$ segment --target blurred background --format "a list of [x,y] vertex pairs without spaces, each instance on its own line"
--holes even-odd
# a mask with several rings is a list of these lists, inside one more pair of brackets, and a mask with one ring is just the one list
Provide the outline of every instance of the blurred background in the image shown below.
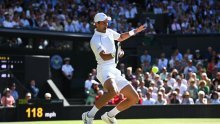
[[[109,28],[121,33],[129,31],[143,24],[147,25],[146,30],[122,43],[122,48],[125,52],[125,56],[118,62],[118,67],[121,71],[123,76],[132,84],[139,94],[141,100],[136,104],[142,106],[151,105],[163,105],[167,106],[175,104],[187,105],[192,104],[220,104],[220,7],[220,1],[216,0],[142,0],[140,1],[130,0],[25,0],[0,0],[0,95],[2,108],[9,107],[15,108],[19,104],[34,103],[38,101],[57,100],[65,98],[70,105],[93,105],[96,100],[104,93],[103,89],[96,77],[96,62],[89,43],[94,31],[93,18],[97,12],[104,12],[113,19],[109,23]],[[115,105],[125,98],[123,94],[119,94],[107,103],[110,105]],[[49,78],[55,84],[56,88],[48,83]],[[64,97],[59,97],[61,93]]]

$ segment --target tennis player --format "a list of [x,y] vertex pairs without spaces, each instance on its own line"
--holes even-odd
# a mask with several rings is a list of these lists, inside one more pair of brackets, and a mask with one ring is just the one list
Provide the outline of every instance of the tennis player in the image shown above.
[[115,116],[119,113],[137,103],[139,99],[137,92],[125,78],[121,76],[121,73],[116,67],[118,60],[119,53],[115,45],[115,40],[119,42],[125,41],[127,39],[144,30],[145,26],[143,25],[131,31],[120,34],[108,28],[108,21],[112,19],[105,14],[103,13],[97,13],[94,18],[95,25],[96,27],[95,32],[90,42],[91,48],[95,55],[97,63],[97,77],[98,79],[102,84],[105,90],[105,92],[103,96],[98,99],[95,103],[95,104],[91,110],[82,114],[82,120],[83,120],[85,124],[93,124],[94,117],[98,110],[102,108],[106,103],[116,95],[121,92],[126,98],[125,100],[120,102],[117,106],[110,111],[105,113],[100,118],[108,124],[117,124],[117,122]]

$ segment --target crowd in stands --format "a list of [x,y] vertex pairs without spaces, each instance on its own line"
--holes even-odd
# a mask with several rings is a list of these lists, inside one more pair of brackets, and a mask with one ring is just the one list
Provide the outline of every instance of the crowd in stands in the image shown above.
[[[126,67],[126,63],[121,63],[119,67],[122,73],[122,76],[124,76],[138,92],[140,99],[137,104],[146,105],[155,105],[178,104],[220,104],[220,53],[215,50],[211,47],[208,47],[206,53],[203,55],[198,49],[193,52],[189,50],[182,54],[177,48],[174,52],[170,57],[171,58],[166,58],[165,53],[161,53],[161,57],[158,58],[154,61],[152,61],[154,57],[150,55],[149,51],[145,50],[143,55],[140,56],[141,66],[135,69],[134,71],[132,67]],[[105,92],[100,85],[95,77],[90,73],[88,78],[85,83],[85,93],[87,94],[86,103],[88,105],[94,104],[95,100],[99,98]],[[119,94],[107,103],[109,104],[116,104],[122,100],[127,99],[123,94]],[[158,71],[156,73],[152,68],[157,68]]]
[[102,11],[113,17],[110,27],[116,30],[122,31],[129,30],[133,27],[131,23],[125,23],[130,19],[134,19],[137,13],[136,4],[132,4],[125,0],[123,1],[108,1],[110,2],[105,1],[97,0],[99,1],[92,0],[88,1],[78,0],[64,0],[66,1],[58,0],[51,0],[53,1],[45,0],[23,0],[19,1],[15,0],[8,2],[10,1],[2,0],[0,7],[0,27],[15,28],[37,29],[46,30],[51,30],[71,32],[82,33],[90,33],[92,32],[91,28],[93,24],[93,17],[98,11]]
[[145,0],[144,4],[140,1],[116,0],[103,1],[101,0],[87,0],[89,1],[80,0],[18,0],[20,1],[14,0],[9,1],[5,0],[0,0],[0,27],[13,28],[38,29],[43,30],[62,31],[80,33],[92,33],[94,28],[93,23],[93,19],[94,15],[98,12],[103,12],[112,17],[112,21],[109,23],[109,27],[121,33],[122,32],[128,31],[141,24],[146,23],[147,25],[146,34],[166,33],[155,31],[154,25],[155,20],[145,16],[146,13],[161,14],[166,14],[169,16],[168,29],[167,33],[215,33],[220,32],[220,2],[216,0],[179,0],[175,1],[169,0]]
[[[97,0],[35,0],[10,0],[12,1],[4,0],[0,0],[0,27],[11,28],[44,30],[51,31],[61,31],[75,33],[93,33],[94,29],[93,17],[98,12],[103,12],[112,17],[112,21],[109,22],[109,28],[110,28],[120,33],[128,31],[142,24],[146,24],[146,30],[139,35],[158,34],[187,34],[220,33],[220,2],[216,0],[179,0],[175,1],[169,0],[147,0],[143,1],[121,0],[111,0],[107,1]],[[18,37],[16,38],[6,38],[0,37],[0,46],[25,48],[32,49],[41,49],[64,50],[71,50],[73,45],[71,41],[66,41],[60,42],[59,40],[31,39],[32,38],[26,39]],[[158,26],[161,22],[152,17],[151,18],[146,16],[148,14],[165,14],[169,17],[163,22],[167,23],[162,26]],[[87,43],[82,44],[87,46]]]
[[[21,97],[19,94],[18,90],[16,88],[16,83],[10,83],[8,87],[4,89],[2,96],[0,93],[0,106],[7,107],[16,107],[16,102],[20,102],[18,101],[20,100],[18,99],[26,101],[24,103],[28,104],[32,104],[33,101],[30,100],[35,100],[39,98],[39,89],[36,85],[36,84],[35,80],[31,80],[29,85],[28,86],[26,90],[28,91],[23,91],[21,92],[26,92],[24,97]],[[51,93],[48,93],[48,92],[44,94],[44,98],[46,101],[50,101],[52,97]]]
[[155,14],[159,14],[166,13],[170,18],[171,19],[168,27],[168,32],[166,33],[176,33],[180,34],[181,33],[185,34],[206,33],[219,33],[220,29],[220,6],[219,8],[220,2],[217,0],[179,0],[175,1],[169,0],[157,0],[153,1],[149,0],[145,0],[146,5],[145,5],[147,13],[149,10]]

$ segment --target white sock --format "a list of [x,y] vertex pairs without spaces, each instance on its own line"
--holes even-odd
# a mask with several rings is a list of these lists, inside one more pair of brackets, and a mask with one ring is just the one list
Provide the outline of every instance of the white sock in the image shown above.
[[99,109],[94,105],[92,109],[88,112],[88,116],[94,118],[95,115]]
[[114,117],[120,112],[116,107],[114,108],[110,111],[108,113],[109,118],[110,117]]

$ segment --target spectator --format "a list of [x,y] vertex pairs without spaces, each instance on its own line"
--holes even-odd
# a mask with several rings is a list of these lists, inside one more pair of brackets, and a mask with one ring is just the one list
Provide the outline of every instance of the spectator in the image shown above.
[[25,99],[27,102],[27,104],[32,104],[30,102],[32,98],[32,96],[30,92],[28,92],[27,94],[26,92]]
[[198,89],[194,79],[191,78],[189,81],[189,85],[187,89],[187,91],[188,91],[191,98],[193,98],[194,102],[196,100],[198,96],[197,97],[198,92]]
[[217,69],[216,66],[216,59],[212,57],[210,61],[208,62],[207,69],[207,73],[211,79],[212,78],[213,78],[215,74]]
[[16,3],[15,4],[14,11],[20,13],[22,13],[23,9],[19,2],[18,2]]
[[33,97],[33,98],[37,98],[39,93],[39,89],[36,85],[36,84],[35,80],[31,80],[30,82],[29,89]]
[[54,29],[57,31],[64,31],[65,26],[64,26],[63,22],[61,22],[56,18],[55,17]]
[[[195,81],[195,85],[199,85],[199,79],[197,77],[196,73],[189,73],[190,75],[189,76],[189,80],[192,79]],[[188,83],[188,85],[189,85],[189,84]]]
[[75,30],[75,32],[80,32],[81,30],[81,26],[82,26],[79,20],[77,19],[78,17],[76,15],[73,17],[72,24]]
[[156,85],[155,81],[152,80],[150,84],[151,89],[152,88],[154,89],[152,89],[154,93],[157,93],[158,91],[158,87]]
[[71,89],[71,86],[72,80],[74,69],[72,66],[71,64],[70,66],[70,58],[64,58],[64,63],[65,61],[64,65],[62,65],[63,82],[62,94],[63,93],[65,97],[70,98],[71,92],[70,93]]
[[168,64],[168,60],[169,59],[165,58],[165,53],[163,53],[165,52],[161,53],[161,58],[159,58],[158,62],[158,66],[159,70],[161,70],[165,67],[166,69]]
[[136,91],[139,86],[140,82],[141,81],[137,80],[136,76],[133,76],[131,80],[131,84],[134,88]]
[[154,8],[154,14],[162,14],[163,12],[162,7],[160,5],[162,4],[156,4]]
[[155,79],[156,73],[155,74],[152,70],[152,67],[151,70],[149,74],[149,78],[152,80],[154,80]]
[[180,104],[179,98],[178,100],[177,98],[177,92],[175,91],[173,91],[170,98],[170,104]]
[[194,60],[197,66],[197,64],[203,64],[201,65],[205,64],[202,62],[204,61],[199,49],[195,50]]
[[171,72],[172,78],[177,78],[177,77],[179,73],[177,69],[173,69]]
[[160,76],[161,80],[163,80],[167,78],[168,73],[166,67],[163,67],[162,69],[162,73],[161,71]]
[[45,96],[45,100],[51,100],[51,96],[52,97],[50,93],[45,93],[44,98]]
[[171,29],[173,33],[177,34],[181,33],[181,28],[180,24],[179,24],[177,19],[174,19],[172,25],[171,24]]
[[207,85],[210,89],[211,85],[211,80],[208,78],[206,73],[202,73],[201,76],[201,80],[207,81],[206,82],[206,87]]
[[175,86],[174,84],[174,89],[179,89],[180,91],[180,93],[178,93],[182,96],[185,91],[187,90],[187,86],[182,83],[182,80],[180,76],[178,76],[176,80],[177,80],[177,84]]
[[178,70],[179,72],[183,72],[184,68],[184,67],[181,63],[180,61],[176,60],[175,59],[173,66],[173,68]]
[[14,107],[15,105],[15,101],[12,95],[10,95],[10,89],[9,88],[5,88],[4,92],[3,93],[3,97],[1,99],[1,104],[5,107]]
[[153,87],[149,87],[148,90],[148,91],[151,95],[151,99],[152,97],[156,102],[158,95],[157,97],[157,93],[155,92],[153,92]]
[[165,92],[165,88],[161,87],[160,87],[158,92],[162,92],[163,96],[163,98],[167,100],[168,101],[169,100],[168,96]]
[[149,74],[150,76],[149,72],[145,72],[144,74],[144,78],[145,86],[148,87],[149,87],[152,80],[150,79]]
[[10,93],[12,97],[13,95],[13,97],[16,102],[19,98],[19,97],[18,93],[16,89],[16,85],[17,84],[13,83],[12,84],[10,87]]
[[137,14],[137,10],[136,3],[135,2],[129,5],[131,6],[130,15],[131,19],[134,19],[138,13]]
[[132,72],[132,67],[127,67],[127,71],[125,76],[128,81],[132,81],[131,80],[133,77],[134,76]]
[[181,103],[182,99],[182,94],[180,94],[180,89],[176,88],[172,91],[176,91],[177,93],[177,98]]
[[182,22],[181,21],[181,25],[182,33],[187,33],[189,28],[190,28],[190,25],[187,19],[188,18],[184,18]]
[[166,80],[165,78],[163,81],[163,87],[165,90],[165,94],[169,95],[171,93],[172,89],[172,87],[168,85],[167,81],[168,82],[167,78]]
[[167,76],[167,80],[168,86],[171,86],[169,87],[173,88],[175,83],[176,83],[176,81],[173,77],[172,79],[172,74],[170,72]]
[[148,90],[149,89],[145,86],[145,82],[143,80],[141,81],[140,82],[139,86],[137,90],[140,90],[141,93],[143,98],[144,98]]
[[214,91],[211,95],[211,104],[220,104],[220,100],[219,93],[215,91],[215,93]]
[[[182,67],[186,67],[188,64],[188,62],[189,60],[187,55],[184,55],[184,56],[181,62],[180,62],[182,66]],[[192,60],[193,60],[193,59],[192,58]],[[183,69],[183,71],[184,71],[184,70]]]
[[97,76],[96,78],[97,74],[97,71],[94,67],[91,72],[92,76],[92,80],[94,80],[98,81]]
[[25,13],[23,11],[20,17],[20,22],[22,26],[22,27],[27,28],[31,27],[30,26],[30,24],[27,18]]
[[136,71],[136,79],[140,81],[144,80],[144,77],[143,72],[141,68],[137,68]]
[[199,91],[198,94],[198,98],[195,103],[196,104],[207,104],[207,99],[203,97],[205,97],[205,92],[203,91]]
[[5,12],[4,14],[5,16],[5,20],[3,22],[3,27],[8,28],[14,28],[15,26],[11,18],[11,14],[10,16],[9,12]]
[[98,88],[99,83],[94,82],[92,85],[91,89],[86,93],[88,93],[88,97],[86,99],[86,105],[93,105],[96,99],[97,94],[99,90],[99,86]]
[[155,105],[166,105],[167,103],[166,99],[163,98],[163,96],[162,92],[158,92],[158,98],[156,102],[155,101]]
[[146,27],[145,31],[145,35],[152,34],[156,34],[156,32],[154,30],[154,26],[149,17],[146,18],[145,27]]
[[142,105],[154,105],[156,101],[154,101],[156,100],[152,98],[151,93],[152,92],[147,92],[146,94],[146,98],[143,99],[143,101]]
[[200,80],[199,82],[198,91],[202,91],[206,94],[204,95],[209,95],[209,88],[206,84],[206,81],[204,80]]
[[[188,83],[184,76],[185,75],[181,73],[180,75],[179,73],[179,75],[181,79],[182,84],[185,84],[183,85],[188,86]],[[196,75],[195,73],[195,77],[196,79]]]
[[65,31],[68,32],[76,32],[74,26],[73,27],[72,23],[70,19],[68,19],[66,24],[65,25]]
[[83,33],[91,33],[90,28],[89,22],[88,24],[86,21],[83,21],[81,29],[82,34]]
[[217,91],[217,89],[220,84],[220,72],[217,72],[216,77],[213,79],[210,90],[213,91]]
[[143,72],[147,72],[151,70],[151,66],[149,62],[145,60],[141,65],[141,67],[143,71]]
[[88,78],[85,82],[84,89],[85,87],[85,92],[87,93],[91,88],[92,84],[94,83],[98,84],[98,82],[92,79],[92,73],[89,73]]
[[143,55],[141,55],[140,59],[141,63],[144,63],[145,60],[148,64],[149,63],[150,66],[151,62],[151,56],[148,52],[148,50],[145,50]]
[[189,72],[197,73],[197,69],[193,64],[192,60],[190,60],[189,59],[188,64],[184,69],[184,73],[186,77],[187,81],[189,79],[189,75],[188,77]]
[[187,90],[183,95],[182,103],[180,104],[194,104],[194,102],[192,98],[191,99],[190,94]]
[[183,55],[187,57],[187,60],[193,60],[193,54],[192,54],[190,49],[187,49],[185,54]]
[[175,59],[174,54],[172,54],[170,60],[169,61],[169,65],[170,69],[174,69],[174,65]]
[[181,53],[180,54],[179,49],[175,49],[173,54],[174,58],[174,60],[181,61],[182,61],[183,57]]
[[213,48],[212,48],[210,45],[207,49],[205,56],[205,60],[207,63],[210,59],[211,60]]
[[157,74],[156,73],[154,81],[157,88],[159,88],[163,86],[163,81],[161,80],[159,75]]

